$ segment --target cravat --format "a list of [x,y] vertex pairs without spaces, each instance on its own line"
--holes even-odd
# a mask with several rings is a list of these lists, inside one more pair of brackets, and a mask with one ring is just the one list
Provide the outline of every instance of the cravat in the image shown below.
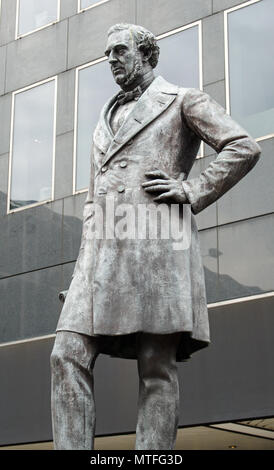
[[121,91],[118,95],[117,98],[117,103],[120,105],[122,105],[130,101],[134,100],[138,100],[142,94],[142,90],[140,86],[139,86],[134,89],[128,92]]

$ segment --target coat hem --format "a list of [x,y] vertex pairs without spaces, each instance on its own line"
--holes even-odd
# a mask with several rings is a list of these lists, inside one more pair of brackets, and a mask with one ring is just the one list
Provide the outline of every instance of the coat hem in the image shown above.
[[138,330],[134,332],[113,335],[105,334],[92,334],[82,331],[70,328],[59,328],[55,331],[68,331],[92,337],[102,338],[102,342],[100,348],[100,353],[116,358],[131,359],[138,359],[136,344],[137,335],[140,333],[157,334],[164,334],[181,333],[181,339],[180,339],[176,354],[176,362],[184,362],[190,359],[193,353],[208,346],[211,343],[209,338],[199,338],[194,336],[192,331],[175,330],[163,333],[161,332]]

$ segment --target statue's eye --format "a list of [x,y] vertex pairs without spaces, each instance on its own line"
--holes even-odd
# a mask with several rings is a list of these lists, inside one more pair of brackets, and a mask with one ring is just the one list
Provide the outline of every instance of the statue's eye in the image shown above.
[[117,50],[118,54],[120,55],[124,55],[126,51],[126,48],[122,47],[119,47]]

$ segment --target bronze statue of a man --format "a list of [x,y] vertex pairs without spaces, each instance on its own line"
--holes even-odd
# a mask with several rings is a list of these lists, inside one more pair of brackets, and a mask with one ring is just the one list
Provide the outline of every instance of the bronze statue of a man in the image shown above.
[[[196,89],[179,88],[152,73],[158,62],[159,50],[154,34],[137,25],[118,24],[109,29],[106,52],[115,81],[123,89],[109,100],[103,108],[94,134],[91,162],[91,179],[85,204],[81,245],[71,284],[59,320],[54,348],[51,356],[52,378],[52,414],[55,449],[93,449],[96,416],[93,385],[93,368],[98,354],[102,353],[117,357],[137,359],[139,376],[139,394],[135,449],[174,449],[179,416],[179,389],[176,363],[188,359],[192,353],[208,345],[210,341],[204,276],[195,215],[218,199],[250,171],[259,159],[260,149],[256,142],[208,95]],[[152,204],[179,207],[179,219],[183,222],[185,207],[189,207],[191,242],[186,249],[175,250],[173,238],[119,237],[94,237],[92,229],[97,206],[106,212],[108,197],[112,202],[114,211],[125,204],[134,207]],[[217,158],[196,178],[187,179],[197,154],[202,139],[218,153]],[[108,220],[107,216],[102,228],[104,234]]]

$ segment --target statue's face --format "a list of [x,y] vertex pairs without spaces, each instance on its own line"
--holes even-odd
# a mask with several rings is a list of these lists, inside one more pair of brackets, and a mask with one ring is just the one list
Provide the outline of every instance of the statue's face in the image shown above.
[[143,67],[142,54],[138,49],[134,38],[129,30],[123,30],[121,31],[113,32],[108,38],[105,54],[108,56],[108,60],[111,67],[111,70],[115,80],[121,87],[130,85],[132,83],[138,82],[138,77],[143,76]]

